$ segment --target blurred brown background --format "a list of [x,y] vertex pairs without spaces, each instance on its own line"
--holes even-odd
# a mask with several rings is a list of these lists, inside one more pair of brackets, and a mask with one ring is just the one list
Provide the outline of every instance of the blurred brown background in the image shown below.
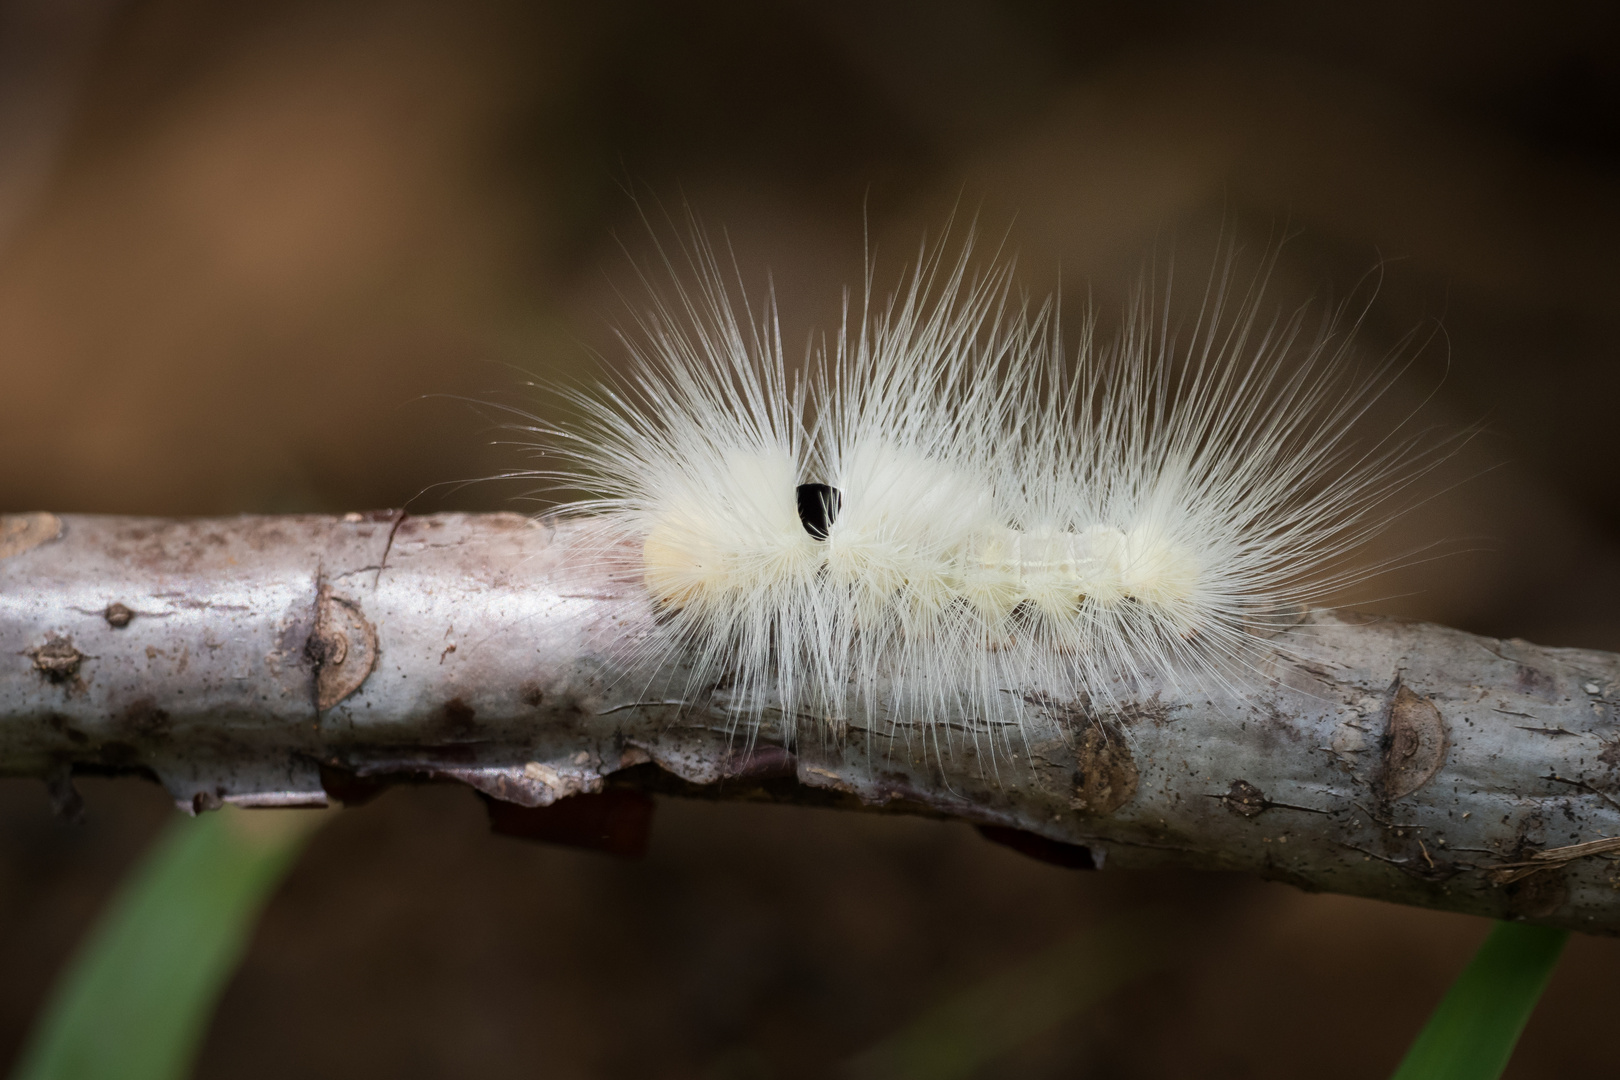
[[[544,377],[583,371],[591,348],[610,353],[627,248],[646,248],[626,186],[726,230],[754,287],[775,279],[790,347],[836,319],[841,285],[860,281],[864,214],[885,280],[958,203],[1019,253],[1024,280],[1111,313],[1155,250],[1200,279],[1223,229],[1256,254],[1287,232],[1274,298],[1342,298],[1379,265],[1384,279],[1361,339],[1374,356],[1414,329],[1431,338],[1389,409],[1424,398],[1436,424],[1487,428],[1449,467],[1465,480],[1400,523],[1391,550],[1440,541],[1453,554],[1380,583],[1373,607],[1551,644],[1620,649],[1620,464],[1612,415],[1620,395],[1620,22],[1613,5],[941,2],[291,2],[0,0],[0,509],[189,514],[300,510],[504,508],[515,491],[449,484],[521,463],[462,397],[523,402],[518,369]],[[1184,945],[1173,965],[984,1073],[1028,1077],[1384,1076],[1487,927],[1481,922],[1218,877],[1070,873],[1024,860],[956,827],[776,808],[663,803],[650,858],[635,865],[488,836],[474,796],[455,789],[401,789],[327,827],[274,904],[209,1036],[201,1077],[815,1077],[938,1001],[1118,911],[1161,900]],[[116,880],[171,812],[162,792],[134,781],[86,783],[88,824],[53,822],[38,784],[6,781],[0,798],[0,1061],[13,1056],[51,977]],[[1620,949],[1607,940],[1575,939],[1508,1073],[1511,1077],[1613,1073],[1605,1032],[1620,994]]]

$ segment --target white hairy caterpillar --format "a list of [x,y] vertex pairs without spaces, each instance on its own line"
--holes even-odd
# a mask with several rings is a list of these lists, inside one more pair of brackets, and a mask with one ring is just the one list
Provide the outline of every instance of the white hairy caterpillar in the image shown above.
[[1270,260],[1240,286],[1230,264],[1212,277],[1191,328],[1176,334],[1163,303],[1139,289],[1116,339],[1101,345],[1089,317],[1071,354],[1062,343],[1056,306],[1016,295],[1009,262],[974,274],[971,236],[956,260],[926,246],[897,294],[877,302],[871,280],[832,341],[789,366],[771,298],[758,315],[733,298],[714,252],[699,239],[665,290],[655,289],[626,344],[632,362],[626,377],[570,395],[584,417],[574,428],[544,428],[545,451],[563,462],[537,474],[590,495],[560,508],[599,526],[585,559],[643,591],[662,616],[646,652],[685,654],[696,682],[725,683],[745,716],[779,710],[789,735],[801,717],[833,722],[883,711],[889,723],[928,723],[947,716],[1002,721],[1033,701],[1110,697],[1135,680],[1226,679],[1253,663],[1276,622],[1377,569],[1346,564],[1345,556],[1389,522],[1369,512],[1421,472],[1416,437],[1389,434],[1360,446],[1348,436],[1389,381],[1394,359],[1369,372],[1357,368],[1340,318],[1307,335],[1304,310],[1263,316],[1261,299]]

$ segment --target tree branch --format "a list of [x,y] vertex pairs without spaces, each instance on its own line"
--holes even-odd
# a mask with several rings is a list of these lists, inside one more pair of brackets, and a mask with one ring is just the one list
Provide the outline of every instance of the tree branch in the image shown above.
[[653,616],[637,596],[598,577],[557,572],[580,526],[499,515],[380,514],[182,521],[40,514],[0,518],[0,772],[47,777],[59,808],[72,812],[72,772],[150,772],[186,807],[305,805],[357,800],[381,782],[418,777],[459,780],[492,797],[497,826],[528,807],[593,805],[579,793],[659,792],[927,814],[973,822],[1001,841],[1069,864],[1243,870],[1314,889],[1599,932],[1620,932],[1620,655],[1482,638],[1441,627],[1311,611],[1276,640],[1281,649],[1245,686],[1134,690],[1124,707],[1031,697],[1024,730],[989,738],[969,719],[933,730],[812,725],[793,747],[769,718],[752,736],[720,685],[689,694],[682,669],[629,673],[622,658]]

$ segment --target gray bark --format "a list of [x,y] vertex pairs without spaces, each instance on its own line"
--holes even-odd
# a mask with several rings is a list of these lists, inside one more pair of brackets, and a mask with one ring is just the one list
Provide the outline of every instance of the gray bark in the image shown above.
[[756,727],[732,711],[723,685],[689,689],[678,665],[653,677],[625,668],[626,645],[653,617],[634,590],[559,569],[579,526],[504,515],[379,514],[181,521],[39,514],[0,518],[0,773],[46,777],[60,807],[71,809],[73,771],[149,772],[185,807],[321,805],[392,777],[459,780],[504,803],[539,808],[578,794],[635,790],[927,814],[972,822],[1017,845],[1086,865],[1243,870],[1314,889],[1600,932],[1620,932],[1620,655],[1484,638],[1436,626],[1313,611],[1274,639],[1276,653],[1239,686],[1135,688],[1126,706],[1032,698],[1024,728],[1008,739],[977,737],[968,718],[925,737],[902,724],[811,729],[789,746],[769,717]]

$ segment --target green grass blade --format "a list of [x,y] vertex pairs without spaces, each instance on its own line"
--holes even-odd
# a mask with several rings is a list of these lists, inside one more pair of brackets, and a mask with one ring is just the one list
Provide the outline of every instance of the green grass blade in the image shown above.
[[1517,923],[1499,922],[1438,1006],[1394,1074],[1393,1080],[1493,1080],[1503,1072],[1519,1037],[1556,964],[1569,931]]
[[58,981],[13,1074],[13,1080],[179,1080],[187,1076],[216,1004],[249,941],[258,914],[314,827],[328,815],[304,811],[244,811],[230,809],[173,822],[125,881]]
[[1074,936],[1030,960],[951,997],[848,1062],[844,1075],[859,1080],[965,1080],[995,1059],[1107,997],[1134,978],[1159,967],[1168,952],[1163,940],[1166,920],[1138,917],[1114,920]]

